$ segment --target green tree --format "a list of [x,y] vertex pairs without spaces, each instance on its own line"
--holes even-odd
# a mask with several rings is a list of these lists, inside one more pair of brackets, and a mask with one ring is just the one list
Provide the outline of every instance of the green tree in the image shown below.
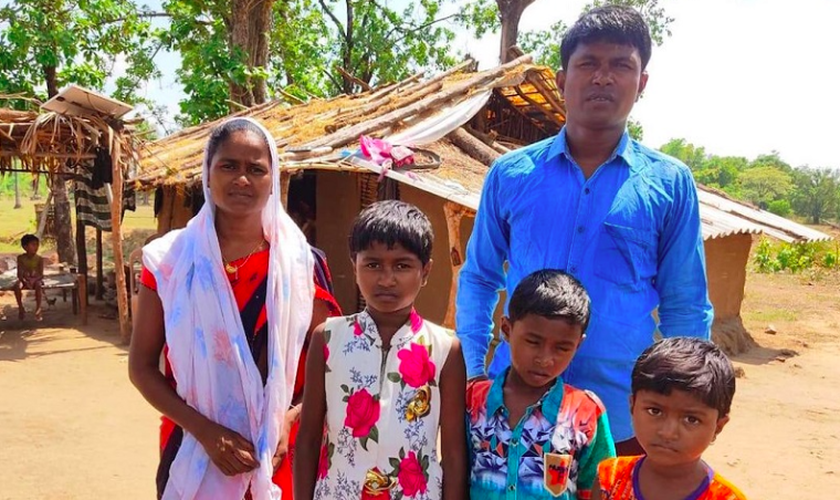
[[768,167],[772,167],[792,175],[794,170],[792,166],[780,158],[779,152],[774,151],[769,154],[760,155],[750,162],[747,168]]
[[[21,93],[43,101],[56,95],[61,87],[69,83],[75,83],[101,91],[118,57],[124,57],[128,65],[127,73],[116,80],[116,97],[129,102],[137,102],[136,92],[138,84],[158,74],[152,61],[158,47],[151,43],[149,17],[156,15],[128,0],[17,0],[0,10],[0,93],[7,94]],[[69,202],[64,178],[54,178],[51,183],[54,196],[58,255],[62,262],[75,263]],[[30,105],[27,101],[12,102],[12,106],[23,107]]]
[[759,166],[747,170],[740,175],[739,180],[741,187],[742,197],[747,200],[763,209],[767,209],[770,203],[785,198],[791,189],[792,185],[792,180],[790,175],[783,171],[773,166]]
[[797,214],[807,217],[811,223],[817,224],[826,217],[834,216],[840,204],[840,174],[837,170],[802,167],[794,171],[793,179],[795,187],[793,194],[792,206]]
[[[232,34],[237,31],[236,5],[226,0],[171,0],[164,7],[172,17],[171,27],[163,36],[166,46],[181,53],[182,65],[177,74],[188,96],[180,105],[179,123],[190,125],[217,118],[242,107],[260,103],[273,96],[268,84],[300,98],[315,95],[325,97],[343,93],[351,93],[378,83],[397,80],[423,68],[444,68],[456,62],[449,48],[455,34],[446,24],[455,21],[459,14],[442,15],[440,1],[424,0],[406,3],[402,11],[381,2],[362,0],[272,0],[268,23],[260,22],[260,26],[270,26],[261,39],[267,41],[266,46],[252,44],[236,45]],[[266,56],[254,58],[254,50],[265,51]]]
[[697,182],[707,186],[719,188],[725,190],[734,188],[741,172],[747,166],[748,162],[746,158],[740,157],[723,157],[712,155],[706,159],[699,168],[695,170],[694,175]]
[[[509,59],[508,49],[514,45],[520,45],[525,52],[536,54],[536,62],[555,68],[560,68],[560,42],[569,26],[560,19],[546,30],[519,33],[519,22],[524,12],[535,0],[473,0],[464,6],[461,17],[468,29],[472,30],[478,39],[488,32],[495,33],[501,31],[500,52],[500,61],[505,62]],[[659,5],[659,0],[595,0],[584,8],[584,12],[608,4],[629,6],[639,10],[650,26],[652,38],[657,44],[661,44],[667,36],[671,35],[670,26],[674,19],[667,15],[664,8]]]
[[674,157],[680,160],[688,166],[693,171],[697,171],[702,170],[707,160],[705,149],[702,147],[698,147],[688,142],[682,138],[672,139],[658,149],[664,153]]

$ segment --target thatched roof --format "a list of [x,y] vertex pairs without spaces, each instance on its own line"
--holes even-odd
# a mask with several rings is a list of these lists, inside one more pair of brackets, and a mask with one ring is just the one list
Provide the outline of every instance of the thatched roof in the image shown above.
[[121,161],[124,168],[137,163],[134,139],[130,131],[124,128],[123,122],[93,115],[77,116],[66,115],[53,112],[22,111],[0,108],[0,173],[15,168],[21,168],[41,173],[62,171],[68,160],[81,160],[94,158],[97,147],[102,146],[107,148],[109,152],[114,150],[115,141],[120,141]]
[[[330,169],[369,170],[349,160],[348,155],[357,149],[360,134],[390,137],[447,115],[460,106],[469,105],[471,99],[484,97],[483,105],[490,98],[510,99],[511,108],[523,121],[519,128],[530,128],[537,134],[563,123],[565,115],[550,69],[530,64],[530,56],[524,56],[506,65],[480,72],[468,72],[471,61],[423,82],[417,75],[402,82],[377,88],[363,93],[316,100],[291,106],[282,101],[274,101],[236,114],[258,119],[271,132],[284,158],[284,169]],[[141,189],[162,185],[186,185],[200,180],[203,149],[210,132],[221,120],[190,128],[143,146],[140,151],[141,161],[140,173],[135,179]],[[443,138],[451,131],[451,127],[432,140],[423,143],[421,147],[438,152],[443,160],[440,168],[432,172],[418,171],[416,175],[440,177],[441,182],[475,174],[475,184],[482,184],[487,164]],[[496,119],[487,108],[479,106],[452,127],[457,128],[476,118],[480,110],[485,113],[484,122]],[[497,151],[505,151],[503,146],[495,144]],[[493,135],[487,141],[492,143]]]

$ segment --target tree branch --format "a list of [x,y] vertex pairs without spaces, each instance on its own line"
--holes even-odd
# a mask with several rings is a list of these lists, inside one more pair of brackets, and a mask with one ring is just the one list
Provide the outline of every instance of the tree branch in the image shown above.
[[347,35],[344,27],[341,22],[333,12],[329,8],[324,0],[319,0],[319,4],[320,4],[323,10],[333,22],[344,39],[346,44],[348,43]]
[[[443,22],[456,17],[461,16],[457,12],[456,14],[452,14],[448,16],[438,19],[417,27],[412,27],[412,31],[418,31],[423,30],[432,26],[438,23]],[[398,43],[408,37],[408,32],[401,37],[397,39],[393,42],[394,44]]]

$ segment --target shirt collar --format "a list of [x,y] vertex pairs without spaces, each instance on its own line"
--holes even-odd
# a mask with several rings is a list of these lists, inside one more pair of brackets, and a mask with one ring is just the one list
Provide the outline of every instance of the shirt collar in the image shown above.
[[[558,415],[564,392],[564,384],[562,377],[558,377],[552,387],[543,395],[538,403],[543,415],[550,419],[554,419]],[[510,367],[493,381],[487,397],[487,415],[494,415],[500,408],[504,407],[503,392],[504,383],[510,371]],[[516,425],[516,423],[511,423],[511,425]]]
[[[633,141],[626,128],[616,148],[605,163],[610,163],[618,157],[622,158],[629,167],[631,171],[636,171],[639,167],[639,163],[637,159],[632,146]],[[549,150],[547,159],[550,160],[561,155],[565,156],[567,160],[574,162],[568,146],[566,135],[566,127],[564,126],[558,134],[552,144]]]

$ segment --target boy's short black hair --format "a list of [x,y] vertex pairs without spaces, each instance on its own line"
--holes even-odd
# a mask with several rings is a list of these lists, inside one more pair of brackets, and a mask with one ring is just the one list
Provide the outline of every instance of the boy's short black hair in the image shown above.
[[36,235],[32,234],[25,234],[21,239],[21,247],[25,249],[30,243],[35,242],[39,242],[40,240]]
[[424,266],[431,260],[434,235],[431,223],[426,215],[415,206],[398,200],[386,200],[374,203],[363,210],[355,219],[349,239],[349,247],[351,258],[355,260],[357,254],[369,248],[376,242],[384,244],[390,249],[398,243],[404,248],[417,256]]
[[561,44],[561,59],[563,70],[567,69],[570,58],[579,45],[600,42],[606,42],[635,47],[639,52],[642,64],[642,71],[646,68],[651,56],[652,48],[649,26],[639,12],[632,8],[621,6],[609,5],[590,10],[581,16],[563,37]]
[[637,360],[632,372],[631,393],[635,396],[638,391],[645,390],[667,395],[676,389],[696,395],[707,406],[718,410],[720,419],[729,414],[736,387],[735,374],[732,364],[725,354],[713,343],[702,339],[686,337],[676,337],[660,340],[645,350]]
[[548,269],[534,272],[524,278],[515,289],[508,306],[508,318],[513,323],[531,314],[554,319],[561,318],[573,325],[580,325],[584,333],[589,323],[591,306],[589,296],[582,284],[576,279],[563,271]]

